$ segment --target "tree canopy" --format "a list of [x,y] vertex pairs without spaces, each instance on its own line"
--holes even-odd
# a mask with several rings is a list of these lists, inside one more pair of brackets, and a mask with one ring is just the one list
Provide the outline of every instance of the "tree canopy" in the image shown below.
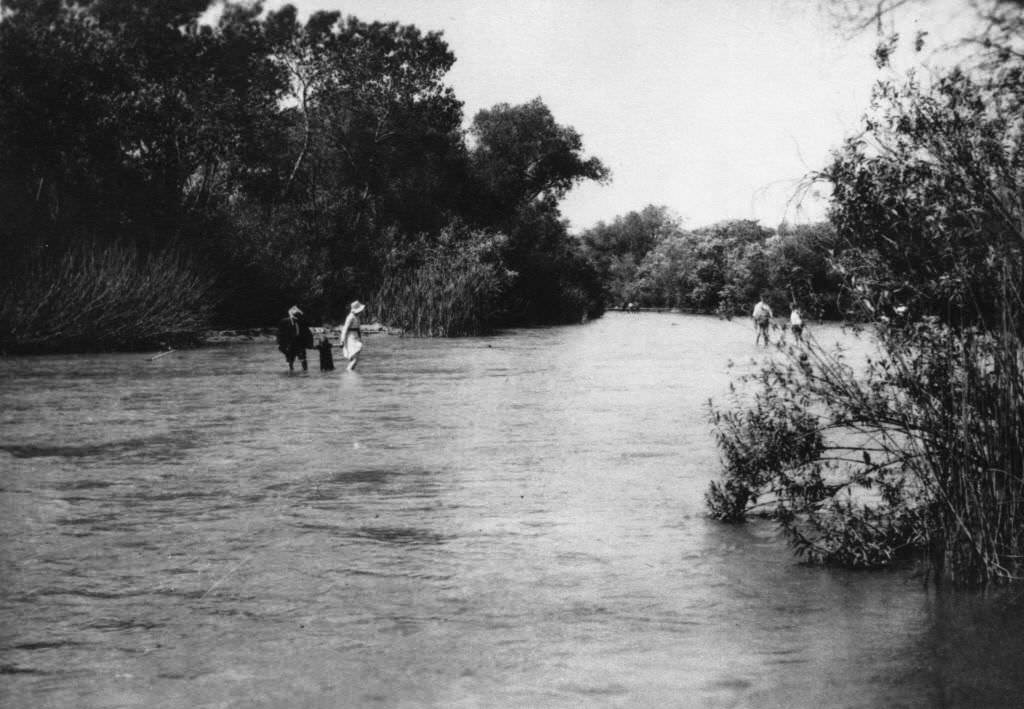
[[[440,32],[424,32],[413,25],[367,21],[333,12],[316,12],[302,20],[293,5],[265,13],[259,4],[223,2],[213,25],[202,24],[210,3],[204,0],[153,3],[124,0],[13,1],[5,4],[0,26],[0,251],[11,274],[41,260],[55,265],[68,250],[89,243],[137,248],[142,257],[169,250],[187,254],[214,282],[215,317],[228,324],[268,322],[294,301],[326,319],[339,317],[350,300],[407,297],[382,285],[455,252],[443,245],[465,237],[489,247],[469,249],[494,281],[481,290],[480,312],[457,319],[479,330],[503,324],[577,320],[601,312],[600,287],[559,213],[559,201],[581,180],[607,180],[608,172],[599,159],[585,155],[580,134],[558,122],[540,98],[520,106],[502,104],[478,114],[467,134],[462,127],[462,104],[445,78],[456,58]],[[402,310],[392,301],[381,310]]]
[[[859,567],[886,566],[912,556],[923,562],[936,578],[967,586],[1024,580],[1024,515],[1024,325],[1024,40],[1019,1],[979,2],[984,28],[965,42],[981,51],[929,77],[897,75],[878,84],[862,133],[849,139],[823,174],[833,185],[834,260],[848,312],[863,323],[879,346],[877,354],[855,367],[812,342],[800,342],[766,364],[726,406],[711,410],[723,459],[723,479],[712,484],[706,496],[713,516],[735,521],[755,511],[775,517],[798,553],[813,561]],[[877,60],[885,66],[895,40],[883,37]]]

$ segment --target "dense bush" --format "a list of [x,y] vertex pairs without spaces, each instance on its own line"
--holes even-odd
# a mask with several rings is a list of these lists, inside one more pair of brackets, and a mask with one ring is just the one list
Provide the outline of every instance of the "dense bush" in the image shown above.
[[713,517],[735,522],[754,512],[777,518],[797,552],[812,561],[862,567],[883,565],[919,552],[936,574],[966,585],[1022,578],[1024,563],[1024,368],[999,334],[955,330],[933,318],[900,326],[888,325],[876,331],[881,353],[856,370],[838,354],[827,352],[814,342],[783,347],[780,355],[740,387],[727,407],[713,409],[712,417],[723,461],[723,479],[712,483],[706,497]]
[[92,245],[76,247],[55,258],[40,257],[25,265],[21,272],[8,278],[0,291],[0,339],[4,353],[29,352],[135,349],[196,343],[206,325],[211,308],[212,280],[201,275],[189,260],[171,251],[143,256],[133,247]]
[[371,300],[377,317],[412,334],[424,336],[456,336],[483,332],[490,328],[496,319],[495,314],[511,276],[505,269],[499,258],[503,238],[485,233],[470,231],[460,226],[451,226],[443,230],[440,240],[431,245],[416,244],[394,249],[384,269],[384,274]]
[[952,70],[925,87],[916,80],[879,84],[865,135],[849,141],[826,173],[835,186],[832,218],[840,245],[836,258],[851,316],[864,323],[879,346],[878,355],[856,367],[812,344],[789,348],[763,368],[752,389],[711,413],[723,454],[724,478],[710,487],[707,500],[713,516],[734,521],[759,508],[778,520],[799,553],[814,561],[857,566],[885,565],[907,553],[920,554],[936,576],[965,586],[1024,579],[1024,199],[1024,65],[1010,53],[987,79]]

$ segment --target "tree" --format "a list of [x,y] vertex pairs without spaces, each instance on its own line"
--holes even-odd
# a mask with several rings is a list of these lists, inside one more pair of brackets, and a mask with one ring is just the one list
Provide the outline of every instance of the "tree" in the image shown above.
[[777,297],[797,304],[804,313],[821,318],[838,319],[848,310],[848,305],[842,295],[841,279],[832,265],[832,260],[841,246],[834,227],[828,222],[814,224],[780,225],[777,237],[772,242],[768,250],[768,278],[771,290],[777,293]]
[[[259,59],[260,40],[251,11],[228,6],[219,33],[198,26],[198,16],[207,4],[194,2],[161,3],[159,9],[138,3],[92,2],[71,11],[54,4],[46,15],[16,11],[0,23],[0,51],[4,57],[0,155],[4,166],[3,198],[19,205],[30,194],[36,219],[20,228],[37,235],[45,231],[50,244],[81,237],[84,227],[94,238],[125,238],[145,248],[157,248],[199,231],[210,197],[220,188],[220,198],[226,199],[228,173],[257,155],[265,122],[256,118],[276,111],[276,78]],[[12,237],[24,245],[31,239],[24,233]]]
[[574,129],[557,124],[549,110],[539,98],[517,107],[501,104],[477,114],[470,128],[470,216],[476,223],[505,233],[509,238],[502,258],[516,276],[509,291],[504,324],[568,322],[594,317],[604,309],[599,280],[591,264],[583,257],[579,243],[569,238],[567,227],[558,210],[558,203],[574,185],[586,179],[607,180],[609,173],[598,158],[582,156],[582,139]]
[[[127,0],[13,0],[5,4],[0,23],[0,255],[10,274],[42,257],[53,262],[40,272],[59,274],[64,253],[78,243],[126,245],[138,250],[139,260],[109,258],[110,266],[145,263],[150,255],[170,250],[196,257],[180,261],[185,272],[196,263],[216,263],[221,321],[254,320],[296,298],[327,319],[355,297],[365,297],[395,272],[393,255],[430,257],[429,269],[417,272],[423,285],[457,265],[480,277],[463,283],[470,290],[487,282],[485,304],[432,331],[456,332],[501,317],[520,324],[532,317],[574,319],[600,311],[600,296],[593,273],[558,213],[558,201],[578,180],[607,177],[598,159],[582,157],[580,135],[556,123],[542,103],[483,112],[471,147],[462,129],[462,105],[444,79],[455,58],[440,34],[397,23],[365,22],[333,12],[314,13],[302,23],[292,5],[264,15],[259,3],[222,3],[215,27],[201,24],[206,0],[172,0],[158,4]],[[490,247],[477,249],[479,270],[457,253],[466,232]],[[512,133],[523,139],[517,146],[507,140]]]
[[1009,274],[1020,274],[1022,239],[1019,221],[1024,153],[1019,135],[1024,123],[1016,108],[1024,94],[1024,84],[1008,85],[993,92],[956,69],[927,89],[913,79],[904,86],[882,85],[876,98],[878,109],[871,118],[871,140],[849,141],[826,173],[836,188],[831,218],[845,247],[840,265],[860,296],[855,300],[867,314],[889,312],[895,307],[910,308],[920,314],[932,314],[956,325],[998,324],[1004,299],[997,286]]
[[444,221],[437,216],[452,208],[453,176],[464,170],[464,148],[461,135],[461,104],[443,80],[455,59],[439,33],[423,33],[414,26],[395,23],[365,23],[352,16],[341,22],[339,13],[313,13],[303,27],[297,23],[295,7],[289,6],[267,16],[268,34],[273,40],[275,61],[291,76],[291,99],[299,136],[294,158],[282,187],[282,198],[288,197],[297,181],[303,183],[298,202],[343,204],[349,219],[363,227],[379,228],[394,220],[411,233],[423,228],[437,229]]
[[730,220],[693,231],[694,247],[693,251],[695,286],[688,296],[692,306],[704,312],[720,312],[730,315],[745,312],[767,286],[767,276],[761,252],[765,240],[772,235],[771,231],[750,220]]
[[85,225],[108,225],[112,220],[107,215],[110,205],[106,187],[122,180],[129,182],[111,99],[127,90],[127,82],[119,71],[119,56],[108,38],[96,32],[85,21],[62,17],[47,25],[36,24],[31,15],[16,13],[0,23],[0,195],[3,217],[2,232],[6,263],[17,264],[19,253],[33,253],[41,247],[58,248]]
[[439,235],[458,211],[460,192],[465,182],[466,162],[461,130],[461,105],[443,80],[454,59],[439,33],[423,33],[414,26],[395,23],[366,23],[352,17],[341,20],[339,13],[314,13],[301,25],[295,7],[287,6],[266,17],[265,29],[271,61],[286,76],[283,107],[279,112],[284,129],[267,143],[268,175],[232,204],[232,221],[239,226],[231,237],[231,250],[256,273],[329,312],[340,312],[352,297],[367,298],[367,289],[380,280],[391,248],[402,248],[401,241],[424,245],[422,234]]
[[[628,294],[628,299],[650,306],[663,307],[688,308],[692,306],[690,295],[696,285],[695,262],[694,254],[696,245],[692,234],[680,232],[668,235],[651,249],[636,268],[624,273],[619,277],[626,281],[621,287],[623,293]],[[619,274],[612,270],[613,277]]]
[[[824,173],[834,185],[831,215],[841,249],[836,260],[853,314],[869,325],[881,351],[857,370],[813,344],[787,351],[788,358],[771,362],[754,378],[752,389],[728,411],[714,410],[713,416],[725,464],[724,479],[710,487],[707,498],[714,516],[737,520],[757,507],[778,519],[797,551],[811,560],[855,566],[888,565],[909,552],[922,556],[936,577],[967,586],[1024,579],[1024,313],[1024,112],[1024,55],[1019,54],[1019,15],[1006,14],[998,35],[1018,42],[967,66],[946,69],[928,85],[916,78],[880,83],[862,135],[848,141]],[[1020,3],[994,2],[987,7],[1004,9]]]
[[[665,208],[648,207],[642,212],[619,217],[610,225],[603,223],[583,234],[587,256],[594,261],[611,297],[620,302],[636,301],[648,306],[684,308],[729,317],[747,312],[763,293],[779,305],[790,302],[798,291],[804,303],[813,300],[809,288],[820,285],[815,279],[827,270],[828,255],[823,245],[814,242],[809,235],[818,232],[799,229],[800,237],[779,238],[771,231],[750,220],[731,220],[689,231],[682,231],[677,218],[670,216]],[[803,258],[802,266],[787,260]]]
[[602,222],[580,235],[586,255],[596,264],[610,300],[620,304],[638,299],[641,295],[636,282],[640,264],[651,251],[666,241],[681,234],[681,219],[663,206],[649,205],[639,212],[633,212],[615,218],[611,225]]
[[267,34],[270,39],[274,58],[289,78],[289,93],[294,101],[301,121],[302,135],[301,146],[282,188],[282,197],[287,197],[310,150],[313,133],[310,101],[321,91],[328,81],[332,68],[328,56],[328,47],[334,38],[332,27],[340,16],[339,12],[317,12],[312,14],[303,28],[297,21],[297,9],[292,5],[286,5],[278,12],[270,13],[266,22]]
[[517,106],[501,104],[477,113],[470,128],[471,147],[470,156],[473,173],[481,185],[485,202],[484,218],[499,223],[509,218],[522,206],[537,201],[557,204],[574,185],[584,180],[606,181],[610,173],[597,157],[582,157],[582,138],[573,128],[557,124],[550,111],[539,97],[530,102]]

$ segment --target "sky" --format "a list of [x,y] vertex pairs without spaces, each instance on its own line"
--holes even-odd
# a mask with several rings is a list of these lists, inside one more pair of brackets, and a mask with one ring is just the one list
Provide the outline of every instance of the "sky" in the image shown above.
[[[561,205],[574,233],[652,204],[670,208],[691,229],[727,219],[753,219],[768,227],[823,219],[828,192],[799,188],[808,174],[827,165],[830,153],[857,131],[879,73],[871,54],[877,40],[871,30],[851,38],[838,31],[817,0],[292,0],[303,18],[315,10],[333,10],[365,20],[398,21],[428,31],[441,31],[457,60],[446,81],[462,101],[466,125],[478,111],[500,103],[521,104],[540,96],[559,124],[571,126],[582,135],[586,155],[597,156],[612,172],[609,184],[586,183],[572,189]],[[284,3],[270,0],[264,5],[274,9]]]

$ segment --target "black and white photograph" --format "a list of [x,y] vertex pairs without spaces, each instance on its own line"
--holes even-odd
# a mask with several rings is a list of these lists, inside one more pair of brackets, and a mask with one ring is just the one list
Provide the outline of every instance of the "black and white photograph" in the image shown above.
[[1024,0],[0,0],[0,705],[2,709],[1007,709],[1024,703]]

